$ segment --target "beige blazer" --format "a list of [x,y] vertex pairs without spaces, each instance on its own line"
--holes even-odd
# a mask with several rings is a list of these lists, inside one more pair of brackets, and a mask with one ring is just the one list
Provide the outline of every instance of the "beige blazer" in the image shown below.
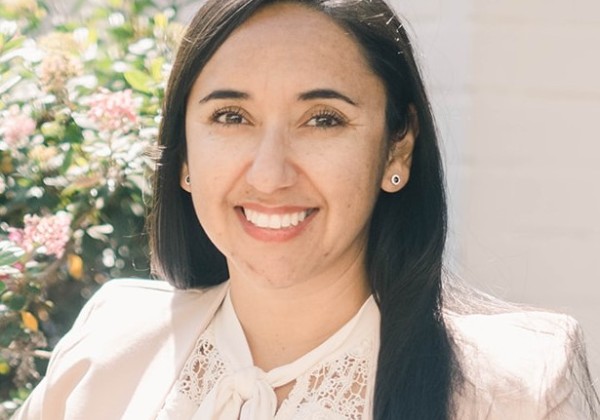
[[[100,289],[83,309],[71,331],[61,340],[53,353],[46,376],[13,419],[68,420],[154,419],[181,370],[198,337],[208,324],[225,296],[228,287],[227,283],[205,290],[177,290],[163,282],[140,280],[113,280]],[[466,376],[463,389],[456,395],[457,419],[486,419],[503,420],[526,419],[587,419],[581,395],[575,385],[573,352],[579,336],[576,323],[567,316],[545,313],[522,312],[499,315],[447,315],[449,326],[455,332],[461,363]]]

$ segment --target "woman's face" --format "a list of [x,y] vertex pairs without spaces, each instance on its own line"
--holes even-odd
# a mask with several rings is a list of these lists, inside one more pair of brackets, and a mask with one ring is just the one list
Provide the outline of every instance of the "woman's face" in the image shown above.
[[[257,277],[273,285],[283,286],[318,278],[336,278],[352,270],[364,277],[364,257],[369,219],[380,188],[393,189],[387,177],[399,172],[406,180],[409,157],[391,159],[385,124],[386,93],[383,84],[370,68],[353,38],[325,15],[299,5],[281,4],[264,8],[236,30],[217,51],[198,76],[189,95],[185,124],[187,147],[187,162],[182,169],[181,186],[191,193],[196,213],[207,234],[227,259],[231,277]],[[190,184],[184,180],[189,173]]]

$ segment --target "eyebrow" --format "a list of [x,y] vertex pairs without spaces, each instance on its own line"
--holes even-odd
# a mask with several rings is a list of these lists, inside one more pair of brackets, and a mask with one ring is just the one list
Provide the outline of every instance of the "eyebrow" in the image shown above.
[[348,103],[354,106],[357,106],[357,103],[352,100],[348,97],[334,90],[330,89],[316,89],[301,93],[297,99],[305,101],[317,99],[339,99]]
[[[297,95],[299,100],[306,101],[317,99],[338,99],[357,107],[357,103],[341,93],[331,89],[314,89]],[[199,103],[205,103],[211,100],[226,99],[250,99],[250,94],[241,91],[231,90],[224,89],[226,90],[217,90],[212,92],[200,100]]]
[[201,99],[198,103],[205,103],[211,100],[224,99],[249,99],[250,95],[244,92],[233,90],[216,90]]

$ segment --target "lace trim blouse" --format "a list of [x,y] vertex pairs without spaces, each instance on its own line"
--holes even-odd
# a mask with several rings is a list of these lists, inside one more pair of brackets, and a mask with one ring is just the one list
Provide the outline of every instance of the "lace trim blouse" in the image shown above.
[[[325,420],[370,419],[371,415],[379,337],[379,312],[373,297],[369,298],[354,317],[321,345],[293,362],[266,372],[254,366],[248,344],[228,294],[206,330],[200,335],[177,380],[171,389],[158,416],[158,420],[190,419],[235,420]],[[274,389],[293,382],[293,388],[278,409]]]

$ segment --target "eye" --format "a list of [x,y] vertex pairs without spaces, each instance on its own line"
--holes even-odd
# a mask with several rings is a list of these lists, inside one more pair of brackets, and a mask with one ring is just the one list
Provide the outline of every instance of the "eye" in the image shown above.
[[219,124],[226,125],[238,125],[247,124],[250,122],[246,117],[244,112],[241,108],[237,107],[229,107],[225,108],[219,109],[213,113],[211,117],[211,121]]
[[312,115],[306,124],[307,126],[321,128],[331,128],[346,125],[346,119],[339,114],[331,110],[319,110]]

